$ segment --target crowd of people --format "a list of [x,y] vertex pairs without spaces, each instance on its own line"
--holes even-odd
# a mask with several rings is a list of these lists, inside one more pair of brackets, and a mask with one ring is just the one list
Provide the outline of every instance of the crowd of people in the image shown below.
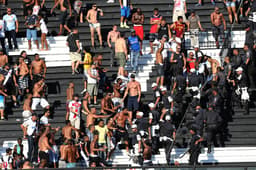
[[[54,16],[54,9],[58,7],[61,13],[59,31],[58,35],[63,35],[63,28],[68,32],[67,45],[70,51],[70,57],[72,69],[72,75],[82,73],[84,77],[84,86],[81,92],[82,97],[75,93],[76,83],[69,82],[66,92],[66,105],[65,126],[60,128],[49,122],[51,114],[50,105],[47,99],[47,86],[45,82],[47,68],[44,61],[35,53],[33,62],[27,55],[26,51],[22,51],[12,66],[6,53],[13,49],[18,50],[16,34],[19,30],[19,24],[16,15],[12,13],[11,8],[7,8],[7,13],[0,22],[0,37],[2,48],[0,52],[0,107],[1,121],[8,117],[5,111],[6,98],[11,98],[14,107],[19,107],[23,104],[22,116],[24,121],[20,126],[23,132],[23,137],[17,139],[17,145],[12,149],[8,148],[5,155],[0,159],[0,163],[3,169],[30,169],[36,166],[40,168],[50,167],[57,168],[74,168],[78,166],[89,167],[103,167],[111,165],[114,152],[124,148],[134,164],[138,165],[149,166],[153,165],[152,156],[160,153],[159,149],[164,147],[167,165],[173,160],[170,153],[174,147],[189,147],[189,164],[197,165],[201,147],[206,146],[210,154],[213,146],[225,146],[225,142],[229,137],[227,124],[234,113],[234,106],[242,106],[245,115],[249,115],[249,107],[250,97],[248,89],[254,86],[255,63],[254,26],[253,22],[248,22],[246,42],[243,50],[233,49],[224,57],[224,62],[214,57],[205,55],[200,49],[198,33],[205,30],[196,11],[192,9],[189,16],[185,0],[174,0],[172,24],[168,24],[165,18],[160,14],[159,9],[155,8],[152,15],[149,19],[151,27],[149,32],[150,50],[149,55],[155,56],[155,64],[156,78],[150,77],[153,94],[148,103],[142,102],[142,92],[140,82],[136,80],[138,69],[138,59],[144,52],[142,47],[145,36],[143,26],[146,19],[141,8],[133,9],[132,3],[127,0],[119,0],[121,13],[120,22],[120,29],[130,29],[130,35],[126,38],[123,31],[118,31],[118,26],[114,25],[109,32],[106,40],[111,52],[110,67],[118,67],[117,77],[113,82],[109,82],[106,75],[107,69],[102,66],[103,55],[98,53],[95,57],[90,53],[95,51],[96,44],[94,38],[95,30],[98,34],[99,48],[103,47],[101,27],[97,17],[104,16],[103,10],[98,8],[94,2],[85,14],[83,7],[83,2],[79,0],[56,0],[50,12],[45,6],[45,1],[33,0],[24,0],[24,14],[27,31],[28,49],[32,49],[32,39],[39,50],[39,43],[37,39],[38,27],[41,31],[41,50],[49,50],[46,38],[48,31],[46,24],[47,17]],[[235,22],[239,22],[237,11],[241,12],[241,16],[247,16],[252,12],[256,11],[256,0],[243,1],[242,7],[237,0],[226,0],[225,3],[228,11],[230,24],[233,24],[233,13]],[[217,49],[226,41],[224,31],[229,25],[216,5],[210,16]],[[88,20],[91,36],[91,48],[80,47],[79,31],[76,26]],[[185,55],[184,36],[185,31],[190,32],[191,52]],[[28,154],[24,153],[23,139],[28,141]],[[67,25],[67,19],[75,17],[73,27]],[[125,68],[129,57],[131,69],[130,74]],[[43,114],[39,114],[38,109],[39,104],[43,109]],[[5,38],[8,38],[8,49],[6,49]],[[201,6],[203,2],[199,1],[196,6]],[[58,140],[55,139],[60,132],[61,136]],[[129,19],[133,26],[128,26]],[[101,109],[96,109],[99,104]],[[114,3],[111,0],[106,3]],[[13,48],[11,38],[14,44]]]

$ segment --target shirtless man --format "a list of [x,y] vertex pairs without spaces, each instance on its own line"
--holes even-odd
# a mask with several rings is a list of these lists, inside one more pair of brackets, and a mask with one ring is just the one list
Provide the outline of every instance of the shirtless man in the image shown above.
[[24,92],[28,92],[29,88],[28,90],[29,84],[29,79],[28,74],[29,76],[29,70],[27,65],[24,61],[24,58],[23,57],[19,57],[19,63],[18,67],[19,71],[18,73],[19,77],[18,82],[20,92],[20,96],[21,94],[22,96],[26,93]]
[[115,57],[119,60],[119,64],[118,75],[124,76],[124,67],[126,63],[126,60],[128,60],[127,47],[126,42],[124,36],[125,36],[124,33],[121,33],[119,38],[116,40],[115,47]]
[[116,113],[116,110],[120,107],[118,106],[114,107],[113,103],[112,102],[112,95],[109,91],[109,93],[107,93],[105,97],[101,100],[101,113],[105,114],[103,115],[108,114],[112,114]]
[[[52,14],[55,8],[59,5],[60,5],[60,9],[61,13],[60,18],[60,24],[59,31],[58,35],[62,35],[63,27],[69,32],[71,32],[71,31],[66,24],[66,20],[68,15],[67,10],[68,7],[69,9],[69,17],[73,16],[72,15],[71,5],[70,0],[57,0],[54,5],[52,9],[51,10],[51,14]],[[65,1],[67,1],[67,5],[66,3]]]
[[29,169],[33,169],[33,167],[31,166],[29,161],[25,161],[23,164],[22,169],[26,170]]
[[115,131],[116,144],[123,138],[124,141],[126,146],[126,150],[129,154],[128,136],[129,136],[127,131],[126,128],[126,120],[128,120],[131,126],[132,122],[131,119],[131,115],[129,115],[129,113],[127,109],[125,109],[121,112],[116,114],[114,118],[113,119],[115,122],[116,120],[116,131]]
[[66,116],[66,120],[69,120],[69,114],[70,110],[69,109],[69,105],[70,101],[74,100],[73,99],[74,91],[74,83],[72,82],[70,82],[68,87],[66,91],[67,96],[66,103],[66,111],[67,109]]
[[27,96],[24,102],[23,106],[23,110],[22,114],[24,121],[28,120],[28,118],[32,115],[33,111],[31,108],[32,98],[32,94],[27,94]]
[[161,45],[158,49],[156,53],[156,58],[157,72],[157,76],[156,83],[158,86],[160,82],[160,86],[163,86],[164,80],[164,75],[163,60],[162,52],[164,48],[164,44],[166,40],[166,39],[164,36],[160,41],[160,45]]
[[4,68],[2,67],[8,63],[8,59],[7,55],[4,54],[2,50],[0,50],[0,67],[2,68]]
[[50,108],[49,104],[44,97],[45,85],[44,79],[39,80],[37,83],[35,83],[33,90],[32,107],[31,105],[32,110],[36,110],[37,105],[41,104],[40,105],[45,109],[49,109]]
[[115,44],[116,40],[120,37],[120,33],[117,29],[117,25],[114,25],[113,28],[108,34],[107,40],[109,48],[111,48],[111,55],[112,53],[111,60],[111,67],[112,67],[114,63],[113,64],[114,60],[113,62],[115,55]]
[[219,43],[218,39],[219,35],[220,35],[224,43],[224,30],[226,30],[226,22],[224,17],[222,13],[219,12],[219,7],[216,6],[214,11],[215,12],[211,13],[211,22],[213,26],[213,33],[216,43],[216,47],[219,48]]
[[134,26],[133,25],[133,29],[134,29],[136,34],[140,39],[140,44],[142,50],[142,44],[144,37],[144,32],[143,28],[144,20],[145,17],[141,10],[141,8],[137,8],[137,10],[132,16],[132,22]]
[[90,125],[94,125],[95,118],[96,119],[101,118],[101,119],[110,117],[112,115],[98,115],[97,116],[96,111],[97,113],[96,108],[91,108],[91,110],[88,114],[86,120],[86,127],[87,129]]
[[66,168],[75,168],[76,166],[76,161],[80,156],[77,148],[74,144],[73,140],[71,139],[69,139],[68,142],[67,148],[66,146],[63,153],[64,154],[63,156],[65,161],[69,163],[66,164]]
[[39,151],[40,164],[43,164],[44,162],[44,166],[42,165],[39,166],[41,167],[48,167],[49,159],[49,150],[52,150],[54,153],[54,151],[50,145],[49,144],[48,133],[49,135],[50,130],[50,126],[46,126],[48,127],[45,127],[45,129],[43,133],[39,139],[38,143]]
[[83,107],[83,111],[89,114],[90,112],[89,106],[88,106],[90,103],[90,94],[86,91],[84,94],[84,96],[82,102]]
[[42,77],[45,78],[45,73],[46,75],[47,68],[44,61],[41,58],[40,60],[39,53],[38,55],[36,52],[35,57],[31,64],[30,71],[30,75],[32,82],[33,80],[33,86],[34,84],[34,83],[38,82]]
[[98,35],[100,46],[101,49],[102,47],[102,40],[101,29],[100,24],[97,19],[98,17],[98,11],[101,17],[102,15],[103,17],[103,10],[102,10],[98,8],[97,7],[96,3],[95,2],[92,6],[92,9],[89,10],[87,14],[87,17],[86,18],[89,23],[91,35],[91,40],[92,48],[94,49],[94,33],[95,29]]
[[72,126],[70,121],[68,120],[66,120],[66,127],[65,125],[62,129],[62,134],[65,140],[66,139],[72,139],[72,131],[74,131],[78,133],[79,131],[79,130]]
[[121,94],[120,90],[126,86],[127,85],[123,85],[122,86],[123,82],[121,78],[117,78],[116,83],[114,83],[113,89],[114,93],[112,99],[112,103],[113,101],[114,106],[117,106],[121,104],[121,108],[122,108],[124,107],[122,103],[121,102]]
[[218,73],[217,68],[221,66],[220,65],[219,61],[210,57],[207,57],[207,61],[210,63],[211,67],[211,72],[213,76],[213,81],[217,81],[217,71]]
[[151,160],[152,156],[152,149],[150,145],[150,143],[147,139],[145,142],[143,138],[142,140],[142,143],[144,147],[143,153],[143,157],[144,161],[143,162],[143,166],[151,166],[153,165]]
[[[131,77],[131,81],[127,84],[127,86],[124,96],[122,100],[123,103],[129,92],[127,107],[128,107],[129,115],[133,115],[132,114],[133,111],[137,111],[139,108],[139,104],[141,97],[141,87],[139,82],[135,80],[135,75],[133,74],[131,74],[130,79]],[[132,120],[131,116],[130,119]]]

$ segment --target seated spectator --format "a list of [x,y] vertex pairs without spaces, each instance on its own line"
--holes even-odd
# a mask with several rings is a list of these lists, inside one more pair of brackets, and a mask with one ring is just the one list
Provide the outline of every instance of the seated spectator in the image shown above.
[[22,143],[22,138],[18,138],[17,140],[17,144],[14,146],[13,153],[15,153],[22,156],[23,158],[24,154],[23,156],[23,151],[24,147]]
[[1,169],[10,169],[14,168],[12,166],[12,160],[13,162],[12,157],[12,150],[11,148],[7,148],[6,151],[6,152],[5,156],[2,156],[0,160]]
[[98,13],[101,16],[105,15],[103,14],[103,10],[98,8],[97,7],[96,3],[94,3],[92,7],[93,8],[89,10],[87,14],[86,18],[89,23],[90,30],[91,34],[91,45],[93,50],[95,49],[94,32],[96,29],[96,33],[97,31],[100,47],[101,50],[103,48],[102,44],[103,46],[101,31],[101,26],[97,19],[98,17]]

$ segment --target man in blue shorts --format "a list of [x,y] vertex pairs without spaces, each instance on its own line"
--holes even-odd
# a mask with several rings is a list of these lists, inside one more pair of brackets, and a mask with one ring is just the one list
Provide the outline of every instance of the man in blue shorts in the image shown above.
[[39,46],[37,38],[37,29],[36,29],[38,17],[36,15],[32,15],[32,9],[29,9],[28,12],[28,16],[27,16],[25,24],[27,28],[26,35],[27,37],[29,50],[31,50],[31,40],[32,38],[35,42],[38,50],[39,48]]
[[120,27],[123,28],[129,28],[129,26],[127,24],[127,20],[130,15],[130,10],[132,9],[132,5],[130,0],[119,0],[121,13],[120,23]]

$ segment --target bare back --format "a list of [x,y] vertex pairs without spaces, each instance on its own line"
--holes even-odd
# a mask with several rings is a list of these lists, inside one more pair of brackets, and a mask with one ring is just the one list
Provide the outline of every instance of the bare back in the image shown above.
[[119,38],[116,40],[115,47],[115,51],[116,53],[121,52],[125,52],[126,50],[126,43],[124,39],[125,38]]
[[42,135],[39,139],[38,146],[40,151],[46,151],[50,148],[48,148],[49,144],[48,139],[47,137],[43,135],[43,137]]
[[72,100],[74,92],[74,88],[67,88],[67,101]]
[[66,150],[64,151],[68,162],[71,163],[75,163],[76,161],[76,156],[77,148],[74,146],[68,146],[64,149]]
[[72,127],[68,126],[66,126],[62,128],[62,133],[64,137],[64,138],[68,139],[72,139]]

